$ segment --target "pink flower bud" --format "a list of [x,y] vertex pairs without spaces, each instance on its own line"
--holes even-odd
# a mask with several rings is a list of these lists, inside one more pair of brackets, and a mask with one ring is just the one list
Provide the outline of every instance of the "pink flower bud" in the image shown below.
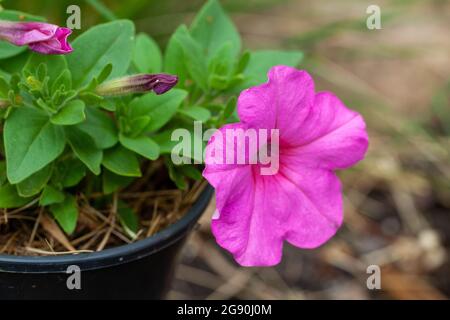
[[4,21],[0,20],[0,39],[7,41],[14,45],[21,46],[27,45],[34,51],[43,54],[66,54],[72,52],[73,50],[67,40],[68,36],[73,32],[70,29],[51,24],[38,22],[20,22]]

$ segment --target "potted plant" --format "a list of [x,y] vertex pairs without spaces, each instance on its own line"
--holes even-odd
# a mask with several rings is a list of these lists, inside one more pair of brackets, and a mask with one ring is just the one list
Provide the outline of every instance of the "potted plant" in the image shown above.
[[[180,248],[207,205],[212,193],[201,173],[204,159],[217,160],[220,141],[233,149],[248,151],[248,147],[235,140],[220,139],[220,134],[228,129],[268,129],[270,134],[257,139],[257,148],[271,146],[269,158],[280,151],[279,164],[285,171],[290,166],[308,169],[308,175],[299,180],[317,183],[319,199],[308,189],[301,196],[304,202],[292,204],[306,216],[298,226],[286,208],[261,194],[261,185],[280,186],[269,188],[285,205],[298,196],[293,190],[290,171],[274,172],[270,181],[266,179],[264,157],[256,159],[257,172],[250,156],[237,164],[208,161],[203,175],[217,191],[217,211],[211,227],[220,245],[230,251],[241,265],[274,265],[280,260],[283,239],[305,249],[318,246],[330,238],[342,222],[339,182],[332,171],[350,166],[362,158],[367,148],[367,137],[362,117],[346,108],[332,94],[315,94],[312,81],[307,73],[292,68],[300,63],[303,53],[292,51],[243,51],[239,34],[217,0],[209,0],[188,27],[183,25],[176,29],[163,52],[147,34],[136,34],[132,21],[118,20],[96,26],[84,32],[73,41],[66,42],[71,30],[46,23],[42,18],[5,9],[0,14],[0,76],[1,135],[0,192],[0,298],[162,298],[168,287]],[[301,153],[309,161],[303,162],[298,154],[286,155],[299,138],[293,134],[304,129]],[[313,142],[333,139],[334,149],[318,153]],[[247,88],[266,82],[269,69],[269,83],[251,89]],[[275,219],[268,219],[272,211]],[[254,204],[251,208],[241,203]]]

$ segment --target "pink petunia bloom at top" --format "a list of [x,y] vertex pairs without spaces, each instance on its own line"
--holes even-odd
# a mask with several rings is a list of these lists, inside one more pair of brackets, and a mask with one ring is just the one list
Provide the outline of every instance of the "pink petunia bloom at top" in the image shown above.
[[[211,137],[206,150],[205,167],[203,175],[215,189],[217,210],[212,222],[212,231],[219,245],[231,252],[238,263],[244,266],[269,266],[278,264],[281,259],[283,242],[286,241],[300,248],[310,249],[320,246],[334,235],[343,222],[343,208],[340,182],[334,171],[352,166],[363,158],[369,145],[364,119],[356,112],[350,110],[331,92],[315,92],[313,79],[307,72],[284,66],[275,66],[268,72],[268,83],[242,91],[238,100],[238,114],[241,122],[224,126]],[[227,130],[278,129],[278,142],[268,137],[267,144],[278,143],[278,170],[272,175],[261,174],[262,164],[249,164],[250,155],[245,156],[247,163],[231,164],[214,160],[219,150],[224,158],[228,151],[243,148],[249,151],[248,146],[236,139],[218,139],[218,135],[225,138]]]
[[6,21],[0,20],[0,39],[10,42],[12,44],[19,46],[23,46],[28,45],[31,50],[43,54],[66,54],[73,51],[67,40],[68,36],[72,33],[71,29],[57,26],[52,24],[37,22],[18,22]]

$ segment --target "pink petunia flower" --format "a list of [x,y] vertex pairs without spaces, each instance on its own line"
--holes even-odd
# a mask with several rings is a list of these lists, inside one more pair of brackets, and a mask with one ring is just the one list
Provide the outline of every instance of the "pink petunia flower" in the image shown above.
[[[238,114],[241,122],[224,126],[211,137],[206,152],[204,176],[215,189],[217,210],[212,222],[212,231],[219,245],[231,252],[237,262],[244,266],[270,266],[280,263],[284,240],[300,248],[310,249],[320,246],[334,235],[343,221],[343,208],[340,182],[334,171],[352,166],[363,158],[368,146],[368,138],[363,118],[357,113],[348,109],[335,95],[329,92],[315,92],[313,79],[307,72],[284,66],[276,66],[269,71],[267,83],[243,91],[238,100]],[[250,150],[245,140],[239,140],[226,135],[227,130],[277,130],[279,137],[275,140],[270,133],[266,141],[259,141],[258,145],[277,143],[279,166],[273,175],[262,174],[262,163],[251,163],[252,155],[247,153],[243,162],[232,164],[226,161],[217,161],[218,154],[224,158],[228,152],[243,149]]]
[[52,24],[37,22],[22,22],[0,21],[0,39],[5,40],[15,45],[20,46],[28,45],[31,50],[43,54],[66,54],[73,51],[67,40],[68,36],[72,33],[71,29],[57,26]]

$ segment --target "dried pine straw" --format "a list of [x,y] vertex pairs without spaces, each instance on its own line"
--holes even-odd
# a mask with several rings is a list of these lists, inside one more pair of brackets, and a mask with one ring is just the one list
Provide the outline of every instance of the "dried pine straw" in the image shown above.
[[[112,196],[112,201],[102,208],[96,208],[92,202],[100,198],[101,194],[78,194],[79,218],[75,232],[69,236],[65,234],[46,209],[38,206],[38,200],[34,200],[23,207],[9,211],[5,209],[0,211],[0,254],[36,256],[73,254],[98,251],[108,248],[138,241],[151,236],[174,223],[186,214],[206,186],[206,181],[189,182],[189,187],[187,191],[173,189],[166,176],[161,177],[162,169],[162,162],[153,162],[143,177],[130,186]],[[139,215],[139,230],[134,239],[123,228],[117,215],[118,200],[123,201]]]

